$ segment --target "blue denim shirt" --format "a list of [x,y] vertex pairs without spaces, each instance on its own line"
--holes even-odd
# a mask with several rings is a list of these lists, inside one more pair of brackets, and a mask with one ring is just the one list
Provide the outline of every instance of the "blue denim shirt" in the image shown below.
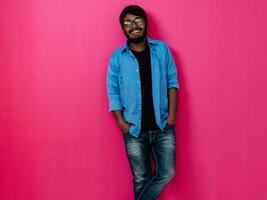
[[[129,131],[129,133],[135,137],[139,136],[141,128],[141,122],[142,102],[141,87],[139,71],[139,65],[137,60],[128,47],[127,41],[124,45],[114,51],[111,56],[107,74],[107,89],[109,101],[109,111],[121,110],[125,121],[131,124]],[[147,38],[150,49],[152,81],[152,92],[156,123],[162,131],[167,123],[168,111],[168,88],[179,88],[179,84],[177,78],[177,72],[175,64],[169,48],[164,42]]]

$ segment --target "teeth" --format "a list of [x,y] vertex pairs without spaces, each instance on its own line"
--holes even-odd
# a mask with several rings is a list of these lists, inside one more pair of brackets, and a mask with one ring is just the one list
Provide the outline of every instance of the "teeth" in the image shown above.
[[131,33],[135,33],[139,32],[139,30],[135,30]]

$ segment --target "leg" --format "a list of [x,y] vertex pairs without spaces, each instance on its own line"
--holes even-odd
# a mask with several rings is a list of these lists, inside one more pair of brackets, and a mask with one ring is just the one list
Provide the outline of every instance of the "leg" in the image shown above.
[[124,139],[128,158],[131,168],[133,176],[134,190],[135,199],[136,199],[140,192],[144,187],[150,180],[151,179],[150,158],[150,153],[151,153],[148,135],[141,132],[138,138],[136,138],[127,133],[127,134],[124,135]]
[[138,198],[138,200],[156,200],[160,193],[169,182],[174,176],[175,170],[175,162],[176,146],[174,130],[174,126],[168,126],[165,131],[160,131],[156,133],[152,133],[155,135],[151,135],[151,139],[152,151],[155,161],[155,171],[156,169],[155,175],[152,179],[141,192]]

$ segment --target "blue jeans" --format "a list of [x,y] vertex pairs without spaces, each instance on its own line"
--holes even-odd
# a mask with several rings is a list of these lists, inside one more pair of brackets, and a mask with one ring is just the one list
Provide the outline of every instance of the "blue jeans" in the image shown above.
[[[170,180],[174,177],[175,169],[175,161],[176,143],[175,138],[174,125],[167,125],[163,131],[159,130],[141,132],[138,138],[136,138],[128,133],[124,134],[124,140],[127,154],[133,176],[134,190],[135,200],[155,200]],[[155,165],[155,170],[153,174],[151,171],[151,157],[154,161]]]

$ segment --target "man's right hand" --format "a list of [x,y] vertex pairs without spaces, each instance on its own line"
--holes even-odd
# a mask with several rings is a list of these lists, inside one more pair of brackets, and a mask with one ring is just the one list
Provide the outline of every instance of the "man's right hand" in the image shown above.
[[123,121],[119,123],[119,126],[121,130],[124,134],[128,133],[130,126],[130,124],[126,122],[123,120]]
[[122,115],[122,114],[121,110],[117,110],[113,111],[114,116],[119,126],[119,127],[124,134],[128,132],[131,125],[125,121]]

